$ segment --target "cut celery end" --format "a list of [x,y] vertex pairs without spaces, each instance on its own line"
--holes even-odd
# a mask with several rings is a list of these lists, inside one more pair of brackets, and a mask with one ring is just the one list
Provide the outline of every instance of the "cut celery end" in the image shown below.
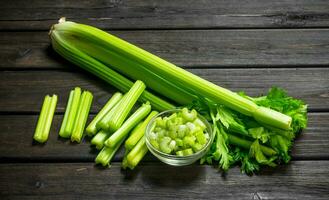
[[110,135],[110,133],[103,130],[102,130],[96,134],[91,141],[92,146],[93,145],[95,145],[96,148],[100,150],[101,149],[104,147],[104,143],[106,140]]
[[98,164],[100,164],[105,167],[108,166],[110,166],[110,162],[115,154],[118,150],[124,141],[126,137],[124,137],[116,146],[112,148],[108,147],[105,146],[100,152],[95,159],[95,163]]
[[86,133],[90,136],[95,135],[99,129],[96,125],[120,100],[122,98],[122,94],[118,92],[114,94],[100,111],[95,117],[92,121],[87,127],[86,129]]

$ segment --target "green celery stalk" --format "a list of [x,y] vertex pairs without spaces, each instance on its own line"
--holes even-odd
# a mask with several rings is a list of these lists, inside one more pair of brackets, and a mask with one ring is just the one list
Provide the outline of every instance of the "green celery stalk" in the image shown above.
[[100,152],[97,156],[95,160],[96,165],[97,164],[100,164],[105,167],[106,166],[110,166],[110,162],[115,154],[118,150],[124,141],[126,137],[123,137],[116,146],[112,148],[108,147],[105,146]]
[[[179,91],[184,91],[192,92],[193,95],[197,96],[199,95],[216,103],[222,104],[245,115],[254,117],[259,122],[283,129],[287,130],[291,128],[291,117],[270,109],[259,106],[252,101],[241,96],[236,93],[216,85],[189,72],[150,53],[114,36],[96,28],[89,26],[72,22],[65,22],[65,20],[61,20],[59,24],[54,25],[51,31],[52,36],[54,31],[59,34],[78,38],[82,40],[86,40],[92,43],[102,46],[107,49],[114,52],[117,59],[118,59],[117,63],[123,64],[127,60],[128,60],[135,65],[129,67],[138,67],[139,70],[146,71],[151,71],[152,73],[148,74],[148,80],[152,79],[159,81],[160,76],[166,83],[171,82],[170,86],[177,86],[181,89],[176,91],[176,96],[180,95]],[[161,91],[159,86],[156,91],[162,94],[166,95],[166,90]],[[95,58],[99,60],[103,58]],[[84,52],[87,54],[91,52]],[[68,42],[69,38],[65,41]]]
[[54,95],[51,97],[48,95],[47,95],[44,100],[44,101],[39,118],[34,136],[34,140],[38,141],[39,143],[43,143],[47,141],[49,136],[49,133],[52,122],[56,107],[58,97],[56,96],[58,95]]
[[147,104],[144,104],[133,113],[118,130],[111,135],[105,142],[105,145],[112,148],[116,146],[119,142],[123,138],[127,135],[128,135],[129,131],[139,123],[142,119],[146,117],[149,112],[151,111],[151,107],[148,102]]
[[92,103],[93,97],[93,95],[88,91],[84,91],[81,96],[81,98],[74,125],[73,131],[71,136],[71,140],[72,142],[75,141],[79,143],[80,143],[83,136],[85,125],[87,121],[90,108]]
[[122,96],[122,94],[118,92],[114,94],[101,110],[95,117],[89,125],[87,126],[86,131],[89,136],[92,136],[96,134],[99,129],[96,126],[99,121],[121,100]]
[[126,93],[122,99],[118,102],[116,106],[105,115],[99,123],[99,125],[102,129],[110,131],[114,131],[118,130],[123,123],[124,121],[127,117],[132,108],[146,87],[144,83],[143,82],[138,80],[139,81],[136,81],[132,88]]
[[[133,83],[131,81],[115,71],[106,66],[100,62],[84,53],[75,47],[63,34],[56,30],[54,26],[50,33],[53,49],[59,54],[71,62],[97,76],[118,89],[123,92],[127,92],[132,87]],[[145,90],[141,96],[140,101],[143,102],[149,101],[154,108],[160,111],[162,111],[175,108],[175,106],[163,100],[158,97]]]
[[131,135],[129,137],[126,141],[125,144],[125,148],[129,151],[133,148],[144,135],[146,128],[149,122],[154,116],[158,114],[158,112],[156,111],[152,111],[148,116],[136,130],[132,131]]
[[[228,136],[229,143],[246,149],[250,149],[252,142],[235,136],[231,134],[227,134]],[[266,146],[260,145],[260,147],[263,153],[268,156],[272,156],[277,154],[277,152],[271,148]]]
[[106,140],[110,135],[110,133],[106,131],[102,130],[100,130],[93,138],[91,141],[91,144],[96,146],[96,148],[100,150],[101,149],[103,148],[104,144],[104,143]]
[[132,150],[128,153],[127,158],[128,166],[132,169],[136,166],[148,151],[148,149],[145,142],[145,136],[143,136]]
[[70,135],[66,135],[65,132],[65,127],[66,129],[69,113],[70,109],[71,110],[73,99],[74,94],[74,90],[71,90],[70,93],[67,105],[63,119],[63,120],[60,130],[59,135],[64,138],[70,137]]
[[[64,130],[61,136],[67,138],[71,137],[73,131],[74,125],[78,111],[79,103],[80,105],[81,93],[81,88],[77,87],[74,89],[74,93],[72,98],[72,102],[70,106],[66,109],[66,112],[68,112],[68,115]],[[66,113],[65,114],[66,116]]]

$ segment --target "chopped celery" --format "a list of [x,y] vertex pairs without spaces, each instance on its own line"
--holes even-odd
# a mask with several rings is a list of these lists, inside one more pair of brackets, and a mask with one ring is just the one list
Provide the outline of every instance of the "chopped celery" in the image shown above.
[[145,103],[147,104],[144,104],[131,115],[119,129],[115,132],[105,141],[105,145],[109,147],[115,147],[118,142],[128,134],[131,129],[135,126],[143,119],[144,119],[151,110],[151,105],[150,107],[149,103]]
[[51,97],[48,95],[47,95],[44,100],[40,115],[38,121],[35,133],[33,138],[40,143],[42,143],[46,142],[49,136],[49,133],[52,122],[56,107],[58,97],[56,96],[58,95],[54,95]]
[[206,144],[209,139],[209,135],[206,131],[206,125],[197,117],[198,113],[194,110],[190,111],[186,108],[184,108],[174,113],[167,117],[159,117],[155,119],[155,126],[150,130],[152,131],[149,135],[149,140],[152,146],[164,153],[176,155],[182,155],[182,153],[176,153],[185,149],[191,149],[195,153],[203,148]]
[[73,130],[72,132],[71,139],[72,142],[75,141],[79,143],[80,143],[83,136],[85,125],[87,121],[90,108],[92,103],[93,97],[93,95],[88,91],[84,91],[82,95],[76,117]]
[[133,86],[131,88],[124,96],[116,105],[116,106],[105,115],[99,123],[100,123],[100,127],[105,130],[115,131],[119,129],[122,124],[127,117],[132,108],[146,87],[144,83],[141,81],[137,80]]
[[81,98],[81,88],[77,87],[74,89],[74,93],[72,101],[70,108],[69,110],[68,108],[68,115],[65,128],[63,134],[61,134],[65,137],[70,137],[72,134],[75,122],[77,115],[80,102]]
[[190,148],[182,150],[184,156],[192,155],[194,153],[192,149]]
[[145,130],[149,122],[154,116],[158,114],[158,112],[156,111],[152,111],[148,116],[141,124],[136,130],[134,129],[129,137],[126,141],[125,143],[125,147],[127,150],[131,150],[138,142],[143,136],[145,132]]
[[96,146],[96,148],[100,150],[101,149],[103,148],[104,144],[104,143],[106,140],[110,135],[110,133],[106,131],[102,130],[100,131],[92,138],[91,143],[91,144]]
[[99,121],[117,104],[122,97],[122,94],[118,92],[114,94],[101,110],[94,118],[91,122],[87,127],[86,129],[86,133],[90,136],[96,134],[99,129],[96,126]]

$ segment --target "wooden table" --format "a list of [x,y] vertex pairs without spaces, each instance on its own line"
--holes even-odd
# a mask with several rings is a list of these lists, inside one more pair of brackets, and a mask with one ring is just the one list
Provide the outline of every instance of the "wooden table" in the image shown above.
[[[106,199],[111,198],[124,199],[128,198],[141,199],[174,198],[209,199],[329,199],[329,17],[329,1],[321,0],[278,0],[274,1],[254,0],[243,1],[233,0],[174,1],[152,0],[135,1],[131,0],[84,0],[79,2],[72,0],[59,0],[43,1],[39,0],[23,1],[12,0],[0,2],[0,190],[0,199]],[[102,169],[94,166],[95,152],[90,149],[88,140],[78,145],[59,139],[58,132],[69,92],[73,87],[78,86],[92,91],[95,97],[91,112],[95,114],[116,89],[93,76],[75,67],[54,53],[49,43],[48,30],[61,16],[65,16],[70,20],[93,25],[108,30],[112,33],[215,83],[236,91],[245,91],[250,95],[259,95],[264,93],[273,85],[285,88],[292,96],[305,100],[309,106],[309,125],[297,140],[292,151],[292,161],[287,165],[283,165],[273,169],[264,169],[258,175],[248,176],[241,174],[238,167],[233,168],[224,176],[213,167],[209,166],[195,165],[178,168],[168,166],[157,161],[149,154],[134,171],[124,171],[119,168],[123,153],[122,149],[116,156],[110,169]],[[44,145],[37,145],[31,142],[43,97],[51,92],[59,95],[58,107],[51,130],[49,141]]]

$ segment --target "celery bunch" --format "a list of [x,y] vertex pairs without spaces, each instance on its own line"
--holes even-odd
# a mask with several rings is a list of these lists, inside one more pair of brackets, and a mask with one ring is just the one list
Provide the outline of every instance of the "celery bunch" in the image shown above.
[[[286,162],[290,160],[289,152],[294,138],[298,131],[306,127],[307,122],[306,111],[307,107],[302,101],[294,99],[288,96],[281,89],[272,89],[267,96],[255,98],[236,93],[216,85],[125,41],[94,27],[67,21],[62,18],[59,23],[52,26],[50,33],[53,49],[68,60],[88,71],[116,87],[123,92],[127,92],[133,84],[130,80],[142,80],[147,87],[173,101],[178,105],[185,106],[189,105],[203,115],[213,123],[213,130],[216,136],[215,140],[209,152],[200,162],[218,163],[221,169],[226,170],[235,163],[241,163],[243,171],[250,173],[259,169],[261,165],[274,166],[281,162]],[[153,109],[160,111],[171,109],[175,106],[145,90],[141,94],[139,100],[145,103],[149,101]],[[120,132],[109,137],[105,143],[111,150],[107,149],[106,152],[112,152],[122,141],[127,135],[126,131],[122,131],[118,126],[107,127],[101,126],[111,132],[120,130]],[[128,156],[124,160],[124,166],[127,166]],[[145,147],[141,144],[137,143],[135,147]],[[127,126],[130,130],[134,126]]]

